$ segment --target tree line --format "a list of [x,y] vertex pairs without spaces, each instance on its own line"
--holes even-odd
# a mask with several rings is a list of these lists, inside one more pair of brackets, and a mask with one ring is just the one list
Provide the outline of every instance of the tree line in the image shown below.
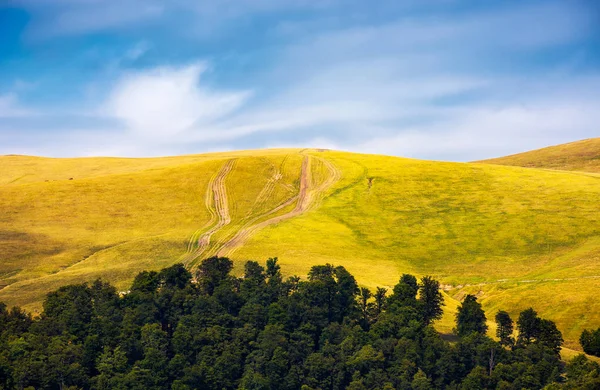
[[46,296],[41,315],[33,319],[26,311],[0,304],[0,389],[303,389],[530,389],[594,389],[600,387],[600,366],[581,355],[566,365],[559,357],[562,335],[553,322],[539,317],[533,309],[524,310],[514,324],[508,313],[501,311],[495,316],[498,342],[487,336],[487,318],[475,296],[467,295],[458,310],[456,318],[456,340],[446,342],[431,325],[442,316],[444,303],[438,282],[432,278],[403,275],[393,290],[361,288],[345,267],[328,265],[313,266],[305,280],[298,277],[283,278],[277,259],[269,259],[264,266],[249,260],[245,265],[243,278],[231,275],[233,264],[228,258],[214,257],[203,261],[194,276],[180,264],[158,271],[143,271],[136,276],[128,293],[120,294],[114,286],[102,281],[64,286]]

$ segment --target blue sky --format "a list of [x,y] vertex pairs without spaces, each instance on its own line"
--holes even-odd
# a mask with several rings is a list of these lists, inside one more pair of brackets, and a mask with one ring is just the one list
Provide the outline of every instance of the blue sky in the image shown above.
[[333,0],[4,0],[0,2],[0,154],[26,154],[50,156],[160,156],[223,150],[275,147],[317,147],[431,159],[465,161],[497,156],[600,135],[600,1],[579,1]]

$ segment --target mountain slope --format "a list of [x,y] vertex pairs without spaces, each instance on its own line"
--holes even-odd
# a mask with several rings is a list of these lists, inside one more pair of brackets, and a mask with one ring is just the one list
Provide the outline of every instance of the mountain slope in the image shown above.
[[541,149],[503,157],[479,161],[483,163],[514,166],[551,169],[573,171],[580,171],[596,173],[600,173],[600,138],[593,138],[580,141],[548,147]]
[[[442,281],[449,298],[459,299],[468,292],[478,294],[491,319],[498,308],[514,313],[532,305],[544,316],[556,320],[572,347],[583,327],[600,327],[600,302],[595,298],[600,284],[600,180],[593,175],[480,164],[448,163],[317,150],[267,150],[203,155],[161,159],[44,159],[24,157],[0,157],[0,224],[0,284],[8,285],[0,290],[0,300],[36,309],[44,293],[61,285],[102,277],[125,289],[134,274],[143,269],[156,269],[182,260],[192,268],[202,258],[215,254],[231,256],[239,272],[244,260],[278,256],[286,271],[303,276],[312,265],[327,262],[346,266],[364,286],[393,286],[402,273],[430,274]],[[439,326],[444,330],[451,330],[452,312]]]

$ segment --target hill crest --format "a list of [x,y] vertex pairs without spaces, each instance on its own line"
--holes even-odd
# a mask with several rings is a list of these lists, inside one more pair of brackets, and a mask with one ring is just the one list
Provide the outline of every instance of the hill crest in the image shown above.
[[477,161],[476,162],[481,163],[547,169],[600,173],[600,138],[591,138],[588,139],[552,146],[507,156]]

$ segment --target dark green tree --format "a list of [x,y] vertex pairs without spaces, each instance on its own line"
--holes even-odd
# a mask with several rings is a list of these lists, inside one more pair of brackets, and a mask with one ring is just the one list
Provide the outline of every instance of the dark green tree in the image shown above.
[[18,335],[27,332],[33,322],[31,315],[18,307],[12,307],[9,311],[4,303],[0,302],[0,339],[14,335]]
[[444,299],[442,294],[440,291],[440,286],[438,281],[433,279],[431,276],[423,276],[419,285],[419,296],[418,301],[419,301],[422,313],[422,317],[424,325],[429,325],[436,320],[440,319],[443,314]]
[[223,257],[212,257],[202,261],[202,262],[198,268],[196,275],[199,286],[203,292],[211,296],[217,288],[225,281],[229,278],[229,274],[233,267],[233,263],[230,259]]
[[457,332],[460,337],[463,337],[473,333],[485,334],[487,330],[486,317],[481,305],[475,296],[468,294],[459,307],[456,316]]
[[342,266],[337,266],[335,269],[335,273],[338,289],[338,300],[340,308],[340,315],[337,320],[342,321],[344,317],[355,315],[358,311],[356,303],[356,297],[359,292],[359,287],[354,277]]
[[374,314],[374,304],[370,301],[372,294],[369,289],[365,288],[366,287],[361,287],[359,297],[359,306],[361,313],[361,324],[364,329],[368,329],[371,319]]
[[160,282],[161,287],[165,287],[182,289],[189,285],[191,281],[192,277],[191,273],[185,268],[183,264],[179,263],[164,269],[160,271],[158,275],[158,279]]
[[387,289],[378,286],[374,295],[375,303],[375,317],[377,318],[387,307],[387,296],[386,298]]
[[490,388],[490,378],[485,368],[480,366],[476,366],[467,376],[463,381],[459,389],[469,390],[486,389]]
[[278,263],[278,259],[279,258],[275,257],[273,258],[269,258],[266,262],[266,275],[269,279],[277,277],[281,278],[281,274],[280,272],[281,268]]
[[586,329],[582,333],[579,340],[582,347],[585,353],[596,356],[600,356],[600,328],[592,331]]
[[540,331],[540,319],[537,315],[537,312],[530,308],[521,312],[517,321],[518,337],[518,345],[526,345],[530,344],[533,340],[539,337]]
[[160,282],[157,272],[153,271],[142,271],[135,277],[130,291],[134,292],[153,293],[158,289]]
[[407,274],[403,274],[400,279],[398,283],[394,286],[392,295],[389,298],[387,303],[391,306],[404,307],[409,306],[413,307],[417,307],[417,294],[419,290],[419,286],[417,280],[413,275]]
[[358,310],[355,298],[359,291],[358,286],[353,276],[347,272],[345,268],[340,266],[336,267],[329,264],[322,266],[313,266],[309,272],[308,277],[310,283],[303,286],[311,297],[306,303],[310,301],[317,304],[324,304],[327,312],[327,322],[340,321],[346,316],[353,314]]
[[500,344],[506,346],[511,346],[514,344],[514,340],[512,336],[514,328],[514,324],[512,319],[509,314],[505,311],[499,310],[495,317],[496,325],[497,323],[496,335],[500,341]]
[[264,268],[256,261],[248,261],[245,265],[244,277],[240,286],[240,292],[243,298],[247,301],[251,300],[258,303],[267,304],[269,299],[266,289],[266,276]]
[[545,319],[540,319],[539,324],[539,333],[538,337],[537,342],[554,351],[558,355],[560,352],[563,341],[562,334],[558,329],[553,321]]
[[48,294],[43,306],[44,307],[43,320],[54,324],[57,332],[68,332],[82,340],[86,337],[93,314],[92,296],[87,284],[83,283],[61,287],[56,291]]

